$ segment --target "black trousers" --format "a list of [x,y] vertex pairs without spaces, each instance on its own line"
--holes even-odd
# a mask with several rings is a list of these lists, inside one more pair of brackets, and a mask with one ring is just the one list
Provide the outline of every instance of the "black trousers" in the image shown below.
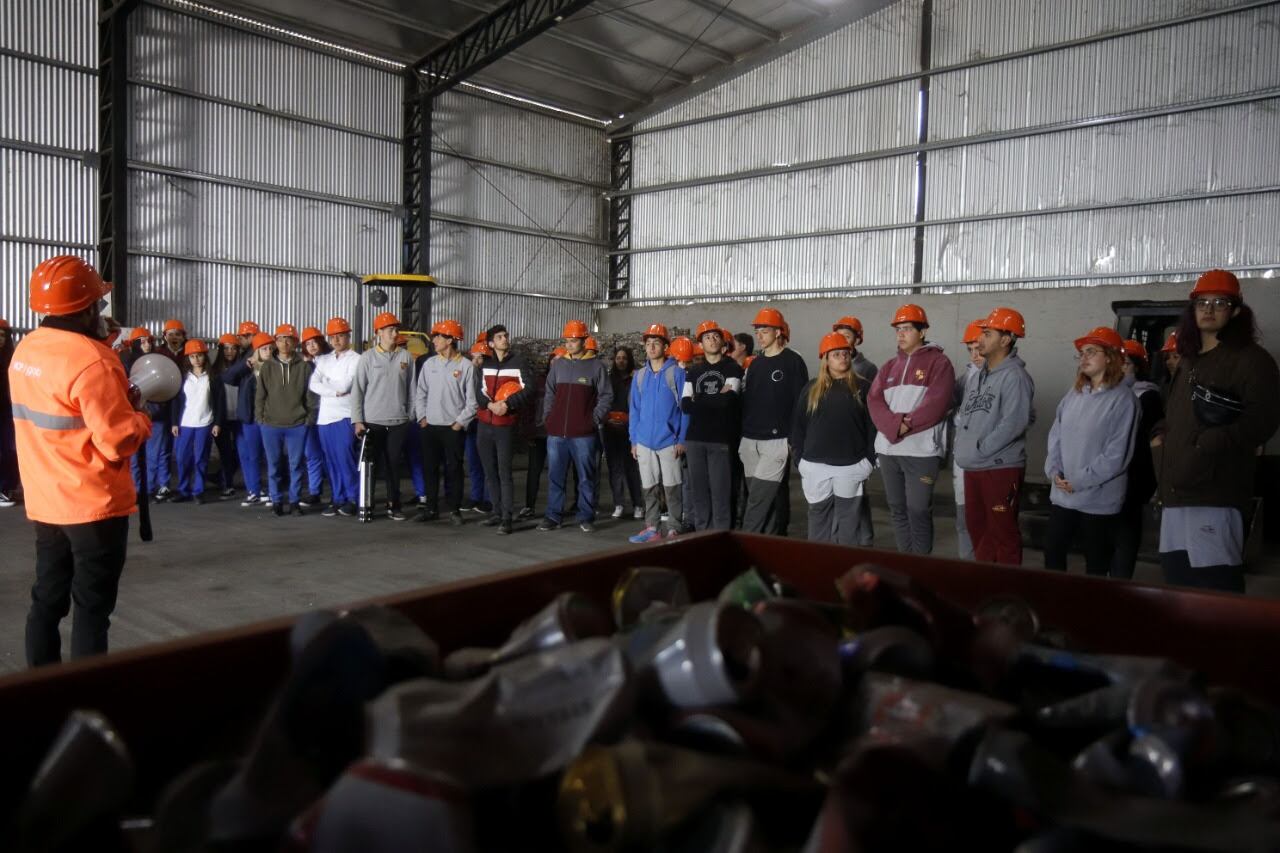
[[1087,574],[1106,576],[1110,573],[1114,548],[1114,532],[1118,514],[1106,515],[1092,514],[1053,505],[1050,510],[1044,541],[1044,562],[1046,568],[1065,571],[1067,567],[1067,553],[1078,535],[1084,553]]
[[1111,563],[1111,576],[1117,578],[1132,579],[1142,538],[1144,514],[1146,503],[1132,505],[1127,504],[1123,507],[1116,521],[1114,532],[1115,548]]
[[1246,593],[1243,565],[1235,566],[1223,565],[1191,567],[1188,552],[1184,550],[1160,553],[1160,563],[1166,584],[1225,592]]
[[530,508],[535,507],[540,488],[542,476],[546,466],[547,456],[547,439],[545,435],[535,437],[528,443],[527,454],[528,465],[527,470],[524,506]]
[[484,472],[487,490],[493,505],[493,512],[504,520],[512,520],[514,513],[514,486],[512,472],[514,426],[495,426],[480,421],[477,430],[477,449]]
[[375,477],[380,473],[385,479],[388,504],[391,509],[399,510],[401,506],[400,483],[400,462],[402,458],[404,445],[410,429],[409,422],[392,426],[369,424],[371,449],[375,463]]
[[25,641],[27,664],[32,667],[61,661],[61,641],[57,625],[75,603],[72,627],[71,654],[73,659],[107,652],[110,617],[116,603],[119,579],[125,562],[128,534],[128,515],[83,524],[57,525],[36,522],[36,580],[31,592],[32,600],[26,623]]
[[625,427],[606,426],[603,430],[603,445],[609,472],[609,476],[613,501],[615,506],[621,506],[626,504],[628,496],[633,507],[644,507],[644,498],[638,464],[631,454],[631,446],[628,432]]
[[421,443],[427,493],[426,511],[436,512],[442,466],[446,482],[446,498],[450,512],[460,512],[463,489],[463,466],[466,430],[454,430],[451,426],[429,425],[421,429]]

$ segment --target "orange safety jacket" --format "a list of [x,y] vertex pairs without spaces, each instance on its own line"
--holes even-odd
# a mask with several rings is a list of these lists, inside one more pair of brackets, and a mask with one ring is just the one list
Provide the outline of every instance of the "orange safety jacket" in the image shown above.
[[78,333],[42,327],[24,337],[15,348],[9,371],[18,456],[28,518],[50,524],[81,524],[136,512],[136,494],[130,471],[130,457],[142,447],[152,431],[149,417],[134,410],[128,399],[128,381],[119,357],[105,344]]

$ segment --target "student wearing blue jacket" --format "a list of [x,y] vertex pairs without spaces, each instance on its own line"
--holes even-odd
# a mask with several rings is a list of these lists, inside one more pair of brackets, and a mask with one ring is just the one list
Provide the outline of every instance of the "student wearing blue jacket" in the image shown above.
[[1080,365],[1075,384],[1059,403],[1049,435],[1044,474],[1052,481],[1050,514],[1044,542],[1045,568],[1065,571],[1069,546],[1078,535],[1084,553],[1087,573],[1104,576],[1110,573],[1116,541],[1116,528],[1125,499],[1139,416],[1138,400],[1124,381],[1124,340],[1112,328],[1098,327],[1075,341]]
[[683,516],[681,456],[683,452],[688,420],[681,407],[681,392],[685,383],[685,371],[667,353],[669,338],[665,325],[651,324],[643,336],[647,362],[635,374],[631,385],[629,431],[633,457],[638,461],[645,502],[645,528],[629,540],[638,544],[662,539],[661,523],[660,489],[665,490],[669,519],[666,535],[670,539],[678,533]]
[[257,374],[261,366],[272,358],[274,347],[273,338],[268,333],[258,332],[251,339],[250,356],[227,367],[221,376],[224,384],[237,386],[237,417],[241,424],[236,440],[236,447],[247,495],[241,502],[241,506],[253,506],[263,503],[262,464],[263,446],[260,429],[254,414]]
[[178,471],[178,489],[170,501],[178,503],[194,500],[200,504],[205,503],[204,494],[206,470],[213,440],[219,433],[225,420],[226,398],[223,382],[209,371],[208,347],[203,340],[185,341],[183,353],[190,366],[178,395],[170,402],[171,433],[175,440],[174,452]]

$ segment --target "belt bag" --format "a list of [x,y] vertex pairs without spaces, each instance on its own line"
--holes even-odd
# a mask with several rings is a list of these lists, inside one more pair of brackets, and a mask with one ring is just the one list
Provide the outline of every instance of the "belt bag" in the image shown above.
[[1228,426],[1237,421],[1244,408],[1244,401],[1234,394],[1199,384],[1192,376],[1191,381],[1193,409],[1197,419],[1203,426],[1210,427]]

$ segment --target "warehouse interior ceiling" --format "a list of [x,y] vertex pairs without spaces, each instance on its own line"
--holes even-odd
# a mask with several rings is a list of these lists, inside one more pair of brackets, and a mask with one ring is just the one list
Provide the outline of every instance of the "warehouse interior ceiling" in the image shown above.
[[[566,110],[605,124],[630,123],[802,45],[891,4],[889,0],[598,0],[469,78],[472,83]],[[203,0],[203,5],[375,56],[408,64],[417,61],[502,5],[494,0]]]

